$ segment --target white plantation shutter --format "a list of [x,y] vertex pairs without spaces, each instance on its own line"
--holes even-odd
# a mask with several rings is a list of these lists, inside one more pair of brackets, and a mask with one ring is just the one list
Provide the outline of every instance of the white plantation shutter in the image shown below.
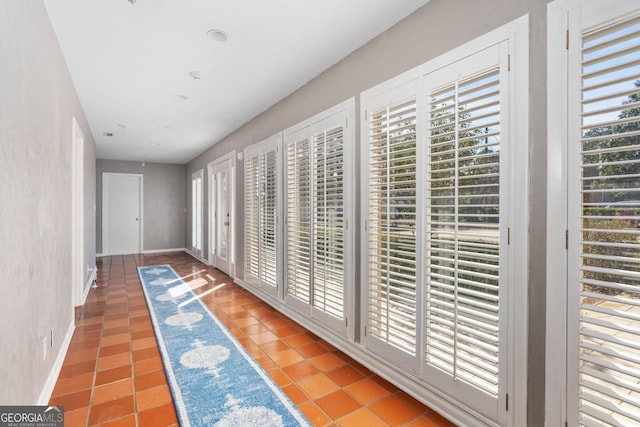
[[260,199],[260,194],[258,190],[259,160],[258,156],[246,158],[245,165],[245,251],[244,255],[246,280],[259,277],[260,243],[260,211],[259,207]]
[[[479,51],[477,44],[441,57],[427,67],[412,70],[362,94],[362,160],[363,178],[361,207],[364,221],[362,248],[367,257],[362,263],[362,277],[366,282],[366,292],[362,294],[363,345],[370,352],[399,368],[433,390],[448,396],[496,425],[521,424],[523,399],[516,395],[517,414],[508,410],[509,392],[523,389],[513,381],[523,375],[509,363],[524,354],[510,354],[516,345],[509,339],[516,330],[522,332],[524,319],[513,314],[519,309],[509,304],[523,299],[513,279],[526,276],[527,219],[515,218],[520,202],[527,199],[526,167],[518,176],[512,165],[526,165],[526,124],[516,130],[509,125],[526,117],[512,101],[518,94],[526,97],[526,85],[517,84],[522,77],[514,69],[526,70],[527,51],[510,63],[510,48],[527,44],[501,35]],[[511,229],[516,230],[517,241],[510,247],[509,237]],[[522,151],[511,154],[514,146]]]
[[494,419],[502,418],[506,405],[506,353],[508,332],[503,313],[507,305],[510,286],[508,282],[509,175],[509,101],[508,42],[502,42],[425,76],[426,121],[426,151],[425,174],[427,198],[425,206],[425,277],[424,376],[436,386],[464,400],[467,405]]
[[[640,386],[638,382],[640,361],[640,210],[640,11],[634,2],[604,2],[599,7],[587,7],[570,15],[571,31],[577,37],[570,58],[570,83],[574,89],[570,94],[571,116],[577,120],[571,132],[569,147],[570,170],[569,191],[570,236],[575,235],[577,240],[570,239],[569,266],[570,277],[569,310],[570,319],[569,380],[570,421],[588,426],[613,425],[623,426],[640,425]],[[611,14],[623,17],[611,20]]]
[[500,94],[499,69],[496,67],[470,79],[455,81],[430,93],[430,117],[429,172],[430,205],[427,211],[428,237],[427,278],[427,363],[443,370],[454,378],[466,381],[495,396],[498,390],[498,379],[500,219]]
[[416,98],[410,98],[371,110],[368,115],[369,134],[368,151],[369,175],[368,179],[367,252],[367,294],[366,335],[372,346],[380,346],[393,357],[416,358],[417,309],[416,276]]
[[311,212],[310,165],[310,147],[309,138],[301,135],[301,139],[293,139],[293,142],[287,144],[287,264],[287,294],[306,303],[310,303],[311,271]]
[[278,147],[281,137],[277,135],[245,150],[245,280],[249,283],[259,286],[273,293],[277,291],[278,279],[278,228],[277,224],[278,212],[278,176],[279,172],[278,155]]
[[277,215],[277,185],[276,150],[271,150],[260,157],[259,167],[263,173],[259,176],[260,206],[261,229],[260,242],[260,276],[263,282],[273,287],[277,287],[277,231],[276,227]]
[[314,134],[314,170],[313,189],[314,201],[313,205],[314,213],[314,269],[313,306],[320,311],[342,320],[344,313],[344,246],[345,242],[344,157],[344,128],[340,126]]
[[192,248],[195,253],[202,255],[202,190],[203,170],[199,170],[192,175]]
[[349,114],[349,108],[345,102],[285,132],[286,158],[287,263],[286,269],[287,279],[287,302],[332,328],[344,332],[346,331],[345,285],[346,275],[345,260],[347,206],[346,194],[347,189],[344,169],[347,155],[345,147],[346,125]]

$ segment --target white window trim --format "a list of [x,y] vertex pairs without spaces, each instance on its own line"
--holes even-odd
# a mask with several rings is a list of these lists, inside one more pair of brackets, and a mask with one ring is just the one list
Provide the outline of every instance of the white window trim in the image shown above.
[[[365,105],[364,99],[378,95],[416,79],[430,72],[443,67],[493,44],[508,40],[511,47],[511,68],[513,72],[510,82],[510,102],[512,110],[510,122],[512,146],[510,151],[511,177],[512,188],[510,196],[511,249],[509,278],[513,285],[513,291],[508,296],[508,339],[511,344],[509,354],[506,390],[509,395],[509,409],[505,423],[512,426],[527,425],[528,310],[529,230],[529,31],[529,16],[525,15],[505,25],[419,66],[362,93],[359,105]],[[360,112],[361,146],[361,158],[367,159],[363,154],[368,147],[368,141],[363,130],[367,129],[366,114],[364,110]],[[362,284],[366,279],[366,259],[362,258],[360,275]],[[361,248],[366,247],[367,234],[364,223],[361,228]],[[366,192],[362,190],[361,199],[362,210],[368,202]],[[368,168],[363,163],[361,181],[366,181]],[[495,424],[496,420],[489,420],[478,414],[474,415],[490,424]],[[364,337],[364,327],[367,321],[361,321],[360,332]],[[361,293],[361,305],[366,297],[366,291]],[[438,400],[433,399],[433,408],[438,409]],[[427,397],[424,402],[431,404],[431,398]]]
[[566,408],[567,334],[567,288],[566,284],[567,270],[567,255],[565,239],[567,227],[567,152],[566,141],[568,129],[567,122],[567,50],[563,42],[566,38],[568,9],[584,1],[574,0],[556,0],[548,5],[547,10],[547,195],[547,215],[546,304],[545,399],[545,424],[550,426],[563,425],[566,419]]
[[213,265],[213,252],[215,241],[215,228],[212,217],[215,207],[215,198],[214,200],[215,189],[210,184],[214,174],[216,165],[228,161],[231,163],[231,173],[229,177],[229,189],[231,196],[230,216],[232,221],[230,229],[228,255],[230,259],[231,272],[230,276],[234,279],[236,278],[235,265],[235,224],[236,202],[236,151],[234,150],[207,164],[207,180],[209,187],[208,192],[208,228],[209,232],[208,251],[207,259],[210,265]]
[[[198,258],[203,259],[203,223],[204,205],[203,201],[204,191],[204,176],[203,169],[200,169],[192,174],[191,182],[192,188],[192,198],[191,203],[192,215],[191,234],[192,238],[191,245],[191,250]],[[194,180],[198,179],[200,177],[200,219],[199,217],[200,225],[200,248],[197,248],[193,239],[194,230],[193,217],[196,214],[193,211],[193,207],[195,202],[193,199],[193,186]]]

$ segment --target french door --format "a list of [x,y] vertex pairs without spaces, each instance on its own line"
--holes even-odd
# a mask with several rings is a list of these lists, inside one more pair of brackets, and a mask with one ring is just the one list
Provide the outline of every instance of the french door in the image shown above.
[[211,264],[218,269],[232,276],[233,268],[233,251],[232,247],[233,239],[233,226],[234,222],[233,213],[233,161],[234,155],[233,154],[210,165],[211,210],[210,226],[211,234],[210,244],[211,256]]

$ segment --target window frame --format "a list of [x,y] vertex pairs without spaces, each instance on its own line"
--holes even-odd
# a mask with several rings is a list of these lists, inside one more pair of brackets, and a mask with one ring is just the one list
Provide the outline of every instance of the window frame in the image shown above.
[[[275,243],[274,244],[274,255],[275,259],[274,266],[274,279],[275,283],[270,283],[262,276],[261,267],[267,261],[262,257],[261,247],[263,243],[258,232],[258,276],[253,275],[247,271],[246,246],[248,230],[248,225],[245,217],[243,234],[245,245],[244,256],[244,281],[253,286],[258,287],[268,294],[281,297],[282,291],[282,253],[283,249],[282,240],[282,221],[280,221],[282,209],[282,174],[281,170],[282,133],[278,133],[274,135],[248,147],[244,151],[245,166],[243,175],[244,179],[244,188],[245,212],[246,214],[247,187],[246,183],[247,179],[247,165],[250,160],[258,158],[258,166],[260,169],[260,158],[265,157],[274,152],[275,164],[273,174],[275,180],[274,185],[275,197],[273,226]],[[259,224],[263,220],[258,213],[258,220]]]
[[[314,140],[316,135],[329,129],[339,127],[342,123],[343,135],[343,213],[345,221],[343,243],[344,256],[343,273],[343,319],[338,319],[314,307],[313,302],[313,281],[311,280],[309,291],[310,303],[306,303],[288,294],[287,289],[287,280],[289,257],[288,248],[283,250],[284,266],[283,270],[284,292],[284,300],[286,304],[344,336],[353,337],[354,323],[348,320],[353,317],[355,260],[354,241],[354,186],[353,174],[349,173],[355,168],[354,148],[355,136],[354,122],[355,98],[351,98],[286,129],[283,133],[283,175],[285,182],[289,182],[288,171],[288,159],[289,145],[304,139],[308,140],[309,172],[309,192],[310,204],[313,205],[313,173],[315,169]],[[289,222],[288,213],[288,190],[284,187],[283,192],[284,225],[283,230],[283,242],[287,243]],[[313,240],[314,216],[315,210],[310,208],[309,219],[310,257],[314,259]],[[310,264],[310,278],[314,273],[313,260]]]
[[[508,40],[510,48],[510,63],[511,75],[509,85],[510,94],[507,101],[511,110],[509,123],[512,145],[509,158],[510,170],[510,247],[510,269],[508,276],[513,288],[508,295],[506,318],[509,351],[504,389],[509,396],[509,411],[501,411],[497,419],[492,419],[476,411],[466,408],[474,416],[492,423],[512,425],[525,425],[527,417],[527,399],[528,275],[529,175],[529,16],[525,15],[505,25],[385,82],[361,93],[360,97],[361,115],[360,119],[361,169],[361,217],[366,217],[368,202],[366,184],[368,180],[368,147],[367,100],[414,80],[495,44]],[[359,326],[362,342],[366,343],[364,316],[366,312],[367,266],[363,258],[360,268],[362,290],[360,297],[362,320]],[[366,223],[362,222],[360,248],[368,247]],[[423,386],[442,393],[422,377]],[[398,365],[392,360],[382,360],[389,366]],[[506,401],[506,395],[501,395],[502,402]],[[424,301],[424,294],[420,294],[420,301]],[[418,123],[418,130],[425,125]],[[410,371],[403,365],[401,370]],[[418,81],[416,86],[423,84]],[[380,354],[374,351],[378,358]],[[461,400],[459,404],[465,406]]]

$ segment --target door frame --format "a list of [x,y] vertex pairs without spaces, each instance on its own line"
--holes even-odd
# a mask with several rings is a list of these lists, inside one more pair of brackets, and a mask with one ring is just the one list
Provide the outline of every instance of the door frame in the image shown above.
[[84,261],[84,178],[84,134],[80,126],[75,117],[72,117],[72,201],[71,205],[72,237],[72,306],[79,306],[83,304],[85,296],[84,279],[86,273],[83,265]]
[[208,225],[208,249],[207,260],[212,266],[217,268],[217,258],[214,253],[216,246],[216,232],[215,221],[213,217],[216,210],[216,189],[212,182],[214,176],[218,168],[229,162],[228,181],[230,223],[228,231],[228,246],[229,272],[226,273],[234,279],[236,278],[235,265],[235,231],[236,223],[235,219],[236,209],[236,151],[234,150],[214,160],[207,165],[208,205],[208,213],[207,217]]
[[144,197],[143,198],[144,190],[144,175],[142,174],[103,172],[102,175],[102,251],[103,255],[108,256],[112,255],[106,243],[106,238],[108,227],[108,223],[106,214],[108,205],[105,191],[107,179],[110,176],[128,176],[137,177],[139,180],[139,219],[138,224],[139,230],[138,253],[143,253],[144,249],[143,245],[144,239],[144,207],[143,203]]

